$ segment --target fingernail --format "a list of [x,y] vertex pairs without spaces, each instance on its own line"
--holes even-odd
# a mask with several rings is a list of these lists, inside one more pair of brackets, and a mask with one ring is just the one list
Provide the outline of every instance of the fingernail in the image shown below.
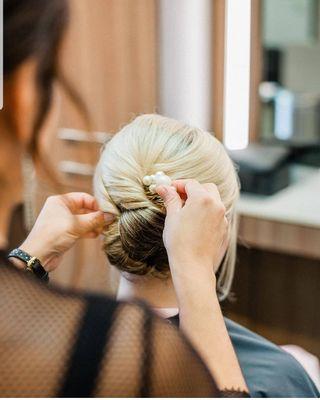
[[111,223],[115,218],[116,217],[112,214],[108,213],[104,213],[104,219],[106,223]]

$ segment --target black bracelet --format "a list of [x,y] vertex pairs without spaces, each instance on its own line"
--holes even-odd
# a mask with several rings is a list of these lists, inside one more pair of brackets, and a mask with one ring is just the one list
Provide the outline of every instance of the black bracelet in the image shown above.
[[30,256],[29,254],[22,250],[18,248],[16,248],[9,253],[8,258],[14,257],[15,258],[19,259],[25,263],[26,265],[26,271],[31,272],[38,278],[46,282],[50,281],[49,280],[49,277],[48,272],[44,269],[39,260],[35,257]]

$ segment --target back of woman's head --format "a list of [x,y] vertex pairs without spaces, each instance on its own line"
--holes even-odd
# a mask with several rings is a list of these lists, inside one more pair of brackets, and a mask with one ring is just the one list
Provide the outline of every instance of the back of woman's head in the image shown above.
[[95,173],[95,194],[103,210],[113,213],[116,217],[105,233],[105,251],[111,263],[121,270],[134,274],[164,277],[169,275],[168,259],[162,238],[165,216],[165,208],[163,202],[159,196],[150,192],[148,187],[143,184],[143,177],[162,171],[172,179],[195,179],[202,183],[216,183],[230,223],[229,245],[218,274],[218,289],[221,299],[228,295],[233,277],[236,247],[236,222],[234,208],[239,191],[238,181],[234,167],[222,144],[209,133],[174,120],[157,115],[142,115],[126,126],[107,143],[103,151]]

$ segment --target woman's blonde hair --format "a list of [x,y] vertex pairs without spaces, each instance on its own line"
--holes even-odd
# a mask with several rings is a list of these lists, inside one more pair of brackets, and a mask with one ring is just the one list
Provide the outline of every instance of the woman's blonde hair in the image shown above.
[[157,194],[152,194],[142,182],[144,176],[153,174],[158,171],[162,171],[172,179],[195,179],[202,183],[216,183],[230,223],[228,249],[218,272],[217,287],[220,299],[224,299],[229,293],[234,273],[237,229],[235,210],[235,205],[239,192],[238,181],[234,166],[221,143],[209,133],[181,122],[158,115],[141,115],[127,125],[108,142],[103,149],[95,172],[94,185],[95,195],[103,211],[114,213],[116,217],[105,233],[105,242],[104,249],[111,263],[121,270],[142,276],[147,274],[159,277],[167,277],[170,273],[168,261],[162,238],[165,216],[165,208],[161,199]]

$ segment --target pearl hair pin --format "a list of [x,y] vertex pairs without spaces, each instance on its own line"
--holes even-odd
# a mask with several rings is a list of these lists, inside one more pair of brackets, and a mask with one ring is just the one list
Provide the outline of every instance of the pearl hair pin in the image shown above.
[[156,187],[162,185],[168,185],[170,186],[172,182],[171,178],[161,171],[157,171],[154,175],[147,175],[143,177],[143,183],[145,186],[149,186],[149,188],[150,192],[154,194],[155,192]]

